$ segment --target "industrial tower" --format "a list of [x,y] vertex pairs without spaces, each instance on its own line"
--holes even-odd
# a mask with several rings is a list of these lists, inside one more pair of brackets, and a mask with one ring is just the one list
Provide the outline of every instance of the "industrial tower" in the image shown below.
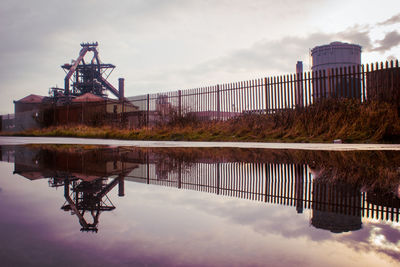
[[[66,73],[64,81],[64,96],[79,96],[87,93],[91,93],[98,96],[104,97],[106,96],[105,91],[109,91],[118,98],[122,100],[124,96],[123,78],[119,78],[119,90],[118,90],[106,80],[114,69],[116,65],[102,63],[99,58],[99,54],[97,50],[98,42],[93,43],[81,43],[81,49],[78,58],[69,64],[67,63],[61,66]],[[92,52],[93,56],[89,61],[85,61],[85,57],[88,52]]]

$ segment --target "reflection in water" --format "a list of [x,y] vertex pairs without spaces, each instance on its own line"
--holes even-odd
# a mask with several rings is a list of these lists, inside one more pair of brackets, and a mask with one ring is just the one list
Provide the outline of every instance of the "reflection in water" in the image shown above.
[[120,197],[124,196],[124,177],[133,169],[137,167],[137,164],[129,162],[129,159],[123,159],[121,153],[114,149],[78,149],[72,148],[62,149],[58,148],[48,149],[44,149],[20,147],[15,147],[14,150],[3,150],[2,160],[15,161],[15,168],[14,173],[22,176],[30,180],[35,180],[43,178],[49,178],[49,186],[55,188],[62,187],[64,191],[65,202],[60,209],[71,212],[72,215],[76,215],[82,228],[81,231],[85,231],[98,232],[99,217],[102,212],[114,210],[115,207],[107,195],[114,187],[118,185],[118,194]]
[[[124,180],[122,176],[114,179],[111,183],[107,184],[107,179],[98,178],[93,181],[88,181],[72,179],[64,179],[64,195],[66,202],[61,208],[66,211],[71,211],[71,214],[75,214],[78,218],[81,226],[82,226],[81,231],[92,231],[97,232],[98,230],[97,225],[99,221],[100,212],[114,210],[115,207],[107,196],[107,193],[113,189],[118,183],[120,192],[119,196],[123,196],[123,186]],[[90,224],[84,214],[88,214],[92,217],[92,221]],[[59,180],[55,186],[60,186]],[[59,178],[53,178],[54,180]]]
[[[313,160],[310,164],[288,157],[288,152],[283,153],[272,151],[262,157],[243,157],[240,161],[235,157],[224,156],[217,159],[206,153],[188,153],[180,151],[174,154],[172,150],[140,149],[117,147],[88,147],[64,145],[65,146],[28,146],[2,147],[2,160],[15,163],[15,173],[32,180],[48,177],[50,187],[64,187],[65,204],[60,208],[77,216],[83,231],[98,231],[99,216],[101,212],[116,209],[106,194],[118,185],[118,196],[124,196],[124,181],[128,181],[166,186],[207,192],[222,195],[295,207],[297,213],[303,213],[305,209],[310,209],[312,216],[310,222],[312,226],[336,233],[359,230],[362,226],[362,218],[372,218],[398,222],[400,201],[394,193],[377,187],[367,187],[361,183],[338,178],[343,171],[325,167],[326,171]],[[335,173],[335,179],[327,180],[326,174],[331,175]],[[358,168],[357,172],[364,171]],[[314,153],[312,159],[316,158]]]

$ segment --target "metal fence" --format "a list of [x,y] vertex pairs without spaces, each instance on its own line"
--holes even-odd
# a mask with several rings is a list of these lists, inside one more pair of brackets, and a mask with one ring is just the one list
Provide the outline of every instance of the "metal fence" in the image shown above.
[[[380,100],[393,100],[394,94],[398,95],[400,87],[400,76],[399,61],[394,61],[331,69],[320,71],[314,71],[262,78],[258,79],[191,89],[180,90],[169,92],[129,97],[129,101],[143,111],[143,120],[149,125],[156,124],[162,116],[166,121],[172,112],[180,116],[189,114],[200,120],[226,120],[244,113],[270,113],[300,107],[306,107],[323,99],[332,98],[352,98],[364,102],[373,96]],[[385,92],[386,97],[382,98],[383,92]]]
[[[295,108],[304,108],[324,99],[333,98],[349,98],[356,99],[361,102],[372,99],[393,102],[400,106],[400,74],[399,61],[394,61],[323,70],[268,77],[240,82],[228,83],[211,86],[160,93],[128,97],[125,101],[109,100],[98,103],[77,103],[63,106],[49,105],[44,111],[39,107],[34,110],[35,121],[46,122],[44,126],[66,124],[88,124],[101,125],[105,124],[127,128],[137,128],[145,126],[155,126],[184,116],[201,121],[214,120],[227,120],[245,113],[268,114]],[[32,121],[32,115],[24,116],[16,113],[13,127],[8,115],[2,116],[2,130],[18,130],[30,128]],[[18,118],[23,118],[19,122]]]

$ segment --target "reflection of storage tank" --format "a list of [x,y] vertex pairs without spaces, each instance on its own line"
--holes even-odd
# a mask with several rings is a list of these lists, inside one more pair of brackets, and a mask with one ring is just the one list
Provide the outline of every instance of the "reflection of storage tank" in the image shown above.
[[[312,71],[325,71],[328,76],[328,69],[345,68],[347,72],[347,67],[357,66],[361,65],[361,45],[338,42],[333,42],[327,45],[316,46],[311,50],[312,62]],[[322,96],[334,95],[340,97],[346,97],[359,98],[359,82],[354,81],[355,77],[347,77],[334,80],[333,88],[329,88],[327,83],[316,82],[314,85],[314,98],[319,98]],[[332,82],[329,86],[332,87]]]
[[339,233],[358,230],[362,228],[361,213],[361,194],[358,188],[344,184],[327,184],[316,179],[313,181],[313,202],[312,206],[313,212],[311,223],[313,226],[319,229],[329,230],[333,233]]

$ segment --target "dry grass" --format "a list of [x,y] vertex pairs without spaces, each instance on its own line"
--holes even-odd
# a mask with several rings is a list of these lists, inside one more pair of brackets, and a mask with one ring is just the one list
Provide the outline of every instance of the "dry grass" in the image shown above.
[[81,125],[68,125],[28,131],[12,134],[27,136],[54,136],[100,138],[143,140],[210,141],[245,141],[268,142],[274,141],[285,142],[331,142],[335,139],[341,139],[346,142],[358,142],[391,143],[400,142],[400,122],[397,108],[387,103],[378,103],[374,102],[363,104],[350,100],[328,100],[304,109],[289,110],[273,114],[246,114],[224,122],[201,122],[193,120],[184,120],[157,127],[146,127],[134,130],[119,129],[106,126],[102,127],[92,127]]

